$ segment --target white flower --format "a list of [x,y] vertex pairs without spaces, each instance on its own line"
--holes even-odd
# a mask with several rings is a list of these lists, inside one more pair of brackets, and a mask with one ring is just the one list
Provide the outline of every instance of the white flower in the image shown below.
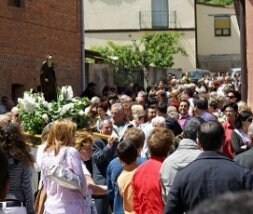
[[44,123],[49,123],[49,118],[47,114],[43,114],[42,117],[42,119],[46,122]]
[[79,116],[82,116],[86,113],[82,110],[80,110],[78,113]]
[[73,97],[73,91],[71,86],[66,86],[62,87],[60,96],[58,96],[62,99],[60,100],[71,100]]
[[73,103],[70,103],[66,104],[61,108],[59,113],[61,116],[68,112],[69,111],[74,107],[74,104]]
[[36,110],[39,106],[39,105],[33,97],[27,93],[24,93],[24,96],[22,104],[23,104],[24,111],[28,113],[36,111]]

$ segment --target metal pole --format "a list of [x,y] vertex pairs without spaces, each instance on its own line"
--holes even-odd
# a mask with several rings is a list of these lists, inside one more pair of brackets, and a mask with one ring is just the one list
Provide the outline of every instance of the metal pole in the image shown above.
[[82,91],[85,90],[86,86],[86,79],[85,62],[85,36],[84,19],[84,0],[80,0],[80,17],[80,21],[81,27],[80,25],[81,35],[81,77]]

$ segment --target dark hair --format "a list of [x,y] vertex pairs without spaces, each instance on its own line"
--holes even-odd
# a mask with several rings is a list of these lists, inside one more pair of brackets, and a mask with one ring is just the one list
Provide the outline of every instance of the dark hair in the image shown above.
[[229,90],[227,93],[227,94],[232,93],[233,93],[235,98],[236,98],[236,102],[240,101],[241,99],[241,95],[239,91],[235,90]]
[[193,97],[194,93],[193,90],[192,90],[189,88],[185,88],[183,91],[183,93],[187,94],[189,97]]
[[199,142],[202,147],[204,151],[217,151],[220,149],[224,142],[225,136],[225,132],[221,124],[222,123],[220,123],[216,121],[210,121],[202,123],[198,130],[198,134],[197,134]]
[[120,142],[117,147],[116,151],[117,155],[121,161],[127,164],[129,164],[133,163],[136,159],[138,155],[137,149],[133,142],[132,142],[128,140],[123,140],[125,141]]
[[233,214],[247,214],[252,213],[253,207],[253,193],[248,191],[244,191],[240,192],[231,192],[220,195],[216,197],[211,198],[204,201],[195,207],[189,214],[222,214],[226,213]]
[[242,122],[245,121],[250,117],[252,117],[252,112],[250,111],[243,111],[239,113],[235,120],[235,128],[239,129],[242,128]]
[[9,176],[8,167],[8,160],[6,156],[2,150],[0,150],[0,167],[1,171],[0,176],[0,200],[6,199],[5,198],[5,192],[4,192],[6,187]]
[[160,113],[167,114],[167,104],[164,102],[159,102],[157,105],[157,109]]
[[208,103],[207,99],[202,97],[203,98],[196,99],[196,97],[193,101],[195,107],[196,106],[198,109],[203,110],[207,110],[208,108]]
[[185,125],[183,129],[184,138],[188,138],[192,140],[196,141],[197,137],[197,132],[201,124],[205,122],[204,121],[202,118],[198,117],[194,117],[186,121]]
[[9,157],[15,160],[23,162],[24,164],[32,166],[34,161],[33,157],[30,153],[30,149],[28,145],[25,142],[23,134],[22,134],[20,126],[18,124],[11,122],[9,122],[5,124],[0,128],[0,149]]
[[181,101],[180,99],[179,106],[182,102],[187,103],[188,107],[190,107],[190,102],[188,100],[184,99],[182,99]]
[[104,102],[103,103],[99,103],[98,108],[102,108],[106,113],[108,109],[108,104]]
[[232,102],[228,102],[224,104],[222,109],[223,113],[226,109],[227,108],[229,107],[234,108],[232,109],[236,112],[238,112],[238,107],[237,103]]
[[215,109],[219,108],[218,107],[218,101],[216,100],[210,100],[209,104],[207,104]]
[[150,154],[155,157],[166,158],[170,150],[174,139],[174,135],[172,131],[166,128],[154,128],[150,136],[147,141],[148,147],[150,151]]

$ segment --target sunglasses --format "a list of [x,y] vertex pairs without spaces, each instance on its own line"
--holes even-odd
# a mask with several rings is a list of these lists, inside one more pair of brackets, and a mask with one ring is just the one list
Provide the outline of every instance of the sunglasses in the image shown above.
[[251,123],[253,120],[253,118],[248,118],[247,121]]
[[235,98],[235,96],[227,96],[227,98],[231,99]]

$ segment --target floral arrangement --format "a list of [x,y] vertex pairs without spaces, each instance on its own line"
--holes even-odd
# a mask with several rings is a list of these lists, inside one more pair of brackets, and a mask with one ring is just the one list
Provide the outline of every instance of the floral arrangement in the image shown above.
[[26,132],[33,134],[40,134],[45,126],[49,123],[58,119],[66,118],[70,119],[76,123],[78,128],[82,128],[87,127],[88,123],[90,119],[84,112],[85,107],[89,104],[88,98],[73,97],[73,91],[71,86],[65,86],[58,90],[57,97],[57,101],[47,102],[44,97],[42,93],[33,93],[31,89],[31,91],[25,91],[23,98],[18,98],[18,105],[17,105],[22,126]]

